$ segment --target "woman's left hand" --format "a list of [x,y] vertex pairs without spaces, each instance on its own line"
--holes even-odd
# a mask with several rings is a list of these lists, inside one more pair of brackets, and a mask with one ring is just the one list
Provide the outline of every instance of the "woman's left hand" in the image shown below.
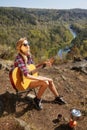
[[46,65],[51,67],[52,65],[50,61],[49,60],[45,62]]

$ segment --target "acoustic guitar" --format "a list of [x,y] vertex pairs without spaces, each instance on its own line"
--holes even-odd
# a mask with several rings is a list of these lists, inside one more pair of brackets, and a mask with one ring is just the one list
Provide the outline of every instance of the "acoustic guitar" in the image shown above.
[[[14,89],[19,90],[20,91],[25,90],[29,87],[29,83],[30,84],[32,80],[27,78],[27,77],[24,76],[20,69],[20,68],[17,67],[15,68],[14,69],[10,71],[9,76],[11,83]],[[34,76],[38,76],[38,70],[45,67],[46,65],[46,63],[44,62],[40,64],[36,67],[34,64],[27,65],[27,67],[29,71],[29,73],[33,75]],[[54,61],[54,58],[50,58],[52,59],[49,59],[49,61],[52,65]]]

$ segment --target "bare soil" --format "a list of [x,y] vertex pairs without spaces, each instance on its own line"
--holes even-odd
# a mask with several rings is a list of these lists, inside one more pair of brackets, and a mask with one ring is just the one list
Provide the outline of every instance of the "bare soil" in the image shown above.
[[[75,128],[73,129],[80,130],[87,130],[87,75],[83,74],[85,73],[75,71],[70,69],[70,65],[71,67],[72,63],[65,63],[60,65],[51,67],[52,68],[46,68],[42,70],[40,70],[39,74],[41,74],[41,75],[53,78],[54,82],[59,93],[59,94],[63,96],[63,97],[67,102],[67,104],[63,105],[54,104],[52,101],[54,98],[53,94],[47,89],[44,94],[42,98],[43,100],[42,99],[43,110],[40,111],[36,110],[34,104],[31,102],[33,101],[26,98],[25,98],[19,97],[19,100],[16,99],[16,96],[15,91],[12,86],[9,79],[9,71],[4,70],[6,69],[1,69],[0,72],[0,99],[2,102],[1,107],[3,107],[3,112],[0,112],[1,115],[0,120],[0,130],[24,130],[24,127],[20,126],[19,125],[16,119],[17,119],[21,120],[25,122],[29,125],[31,130],[70,130],[70,129],[67,124],[69,123],[70,117],[70,110],[74,108],[78,109],[80,110],[82,114],[81,118],[77,121],[77,124]],[[62,116],[61,120],[59,122],[57,118],[60,113]]]

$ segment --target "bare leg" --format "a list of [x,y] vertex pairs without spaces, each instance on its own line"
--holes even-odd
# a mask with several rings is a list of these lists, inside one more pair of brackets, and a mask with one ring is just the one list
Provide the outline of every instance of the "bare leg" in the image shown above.
[[[48,86],[51,91],[54,95],[56,97],[60,96],[59,95],[57,90],[51,78],[49,81],[49,78],[41,76],[38,76],[41,78],[47,80]],[[51,80],[51,81],[50,82],[50,80]]]
[[45,81],[39,80],[34,80],[30,83],[29,88],[33,88],[40,87],[36,97],[34,98],[34,102],[37,109],[41,110],[43,108],[40,101],[42,95],[43,95],[44,92],[47,88],[48,86],[49,88],[53,94],[54,94],[55,98],[54,102],[60,104],[65,104],[65,101],[60,97],[59,96],[59,95],[53,82],[51,79],[46,79],[48,78],[42,77],[46,80]]
[[59,95],[53,82],[49,82],[49,88],[51,91],[55,96],[56,97],[60,96]]
[[41,81],[35,80],[36,81],[32,81],[29,86],[29,88],[35,88],[40,87],[38,93],[37,94],[37,98],[40,99],[41,99],[41,97],[46,89],[47,89],[48,85],[45,81]]

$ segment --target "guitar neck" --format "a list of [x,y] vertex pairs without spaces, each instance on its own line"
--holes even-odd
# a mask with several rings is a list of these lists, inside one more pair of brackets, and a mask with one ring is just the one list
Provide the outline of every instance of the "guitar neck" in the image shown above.
[[[37,65],[35,69],[30,71],[30,75],[31,73],[32,75],[38,71],[40,69],[46,67],[46,63],[44,62],[42,63],[38,65]],[[49,59],[49,62],[52,64],[54,62],[54,58],[53,57]]]

